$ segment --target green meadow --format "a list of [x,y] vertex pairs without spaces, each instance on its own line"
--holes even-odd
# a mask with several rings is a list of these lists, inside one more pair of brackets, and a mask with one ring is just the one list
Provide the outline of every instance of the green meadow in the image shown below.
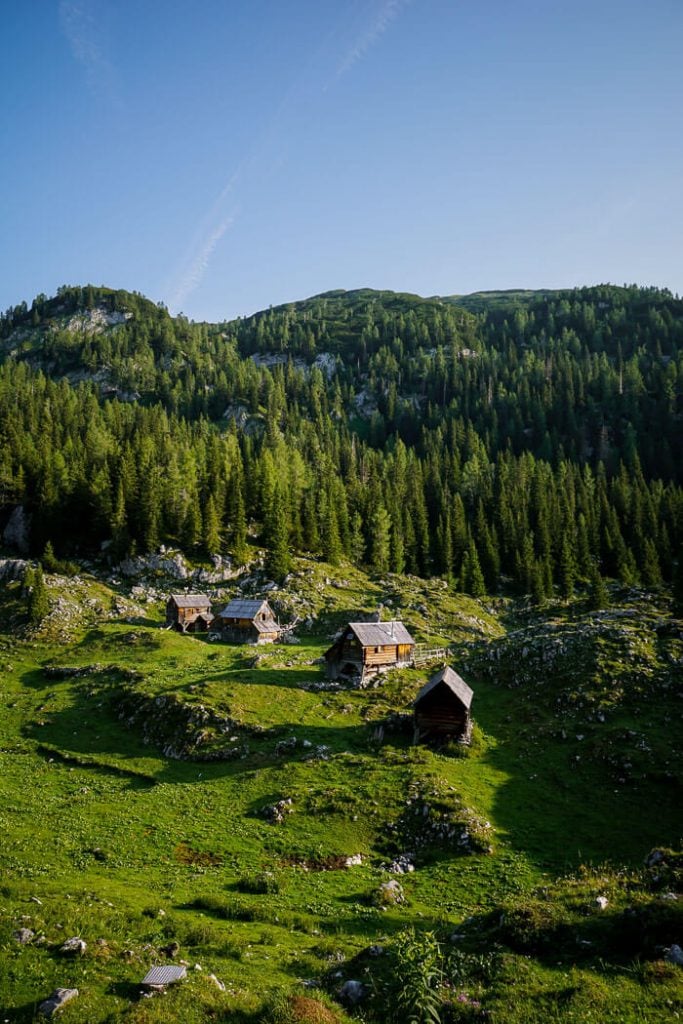
[[[0,1019],[18,1024],[35,1021],[39,1004],[57,987],[76,987],[80,994],[58,1014],[64,1024],[131,1022],[286,1021],[485,1020],[510,1024],[555,1021],[663,1022],[683,1014],[681,968],[667,961],[665,949],[683,941],[680,876],[681,794],[680,782],[682,625],[671,618],[665,596],[615,591],[612,609],[598,613],[558,602],[541,613],[506,600],[474,601],[434,581],[392,576],[371,579],[350,566],[341,570],[301,560],[288,587],[272,596],[284,611],[298,600],[313,614],[311,628],[298,627],[299,644],[254,649],[164,631],[162,604],[137,605],[126,586],[95,577],[48,578],[49,597],[72,602],[68,629],[53,614],[44,630],[26,629],[19,583],[4,586],[0,653]],[[321,656],[341,622],[372,611],[381,602],[424,643],[451,645],[451,662],[474,687],[472,748],[413,746],[411,727],[395,716],[407,712],[430,667],[389,673],[376,688],[327,690]],[[189,977],[163,995],[141,998],[140,981],[152,964],[186,962]],[[364,983],[364,999],[344,1010],[335,997],[350,978]],[[88,944],[80,958],[60,954],[61,943],[77,935]],[[401,854],[410,853],[416,870],[401,874],[386,869]],[[290,799],[279,821],[270,821],[267,809]],[[401,898],[388,900],[383,885],[394,877]],[[25,945],[13,936],[23,927],[34,934]],[[652,849],[663,851],[655,866],[644,866]]]

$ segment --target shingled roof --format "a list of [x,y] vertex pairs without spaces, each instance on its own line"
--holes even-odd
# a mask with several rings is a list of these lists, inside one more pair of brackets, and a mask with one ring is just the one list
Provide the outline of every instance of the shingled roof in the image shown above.
[[473,697],[473,691],[465,681],[450,667],[446,666],[434,675],[422,688],[415,699],[414,704],[417,705],[423,698],[440,684],[444,683],[451,691],[463,704],[468,711]]
[[178,608],[210,607],[211,601],[207,595],[203,594],[171,594],[169,599],[173,600]]
[[241,599],[233,599],[228,604],[220,613],[220,617],[231,618],[252,619],[263,610],[264,606],[270,613],[270,608],[266,600],[262,599],[251,600]]
[[401,621],[387,621],[385,622],[371,623],[363,622],[349,623],[348,627],[352,630],[363,647],[397,644],[406,645],[414,645],[415,642]]

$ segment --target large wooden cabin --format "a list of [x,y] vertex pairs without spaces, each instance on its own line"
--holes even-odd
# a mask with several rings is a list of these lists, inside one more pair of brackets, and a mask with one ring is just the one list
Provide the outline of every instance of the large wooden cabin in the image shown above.
[[171,594],[166,605],[166,625],[180,632],[203,632],[207,631],[212,622],[214,617],[211,612],[211,602],[209,596],[202,594]]
[[465,742],[469,741],[471,730],[470,708],[474,692],[465,681],[450,667],[446,666],[434,675],[419,692],[414,702],[415,728],[415,738],[416,742],[422,739],[459,739]]
[[221,635],[223,639],[243,643],[265,643],[277,641],[283,632],[277,622],[273,611],[266,600],[233,599],[218,615],[214,627]]
[[369,676],[393,667],[403,667],[411,665],[413,661],[415,642],[402,622],[397,621],[349,623],[337,640],[325,653],[328,678],[335,679],[340,677],[359,678],[361,683]]

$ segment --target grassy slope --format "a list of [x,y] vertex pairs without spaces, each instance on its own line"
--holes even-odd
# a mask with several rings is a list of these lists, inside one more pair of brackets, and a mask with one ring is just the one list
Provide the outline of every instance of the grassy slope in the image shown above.
[[[30,1022],[37,1002],[58,985],[76,985],[82,994],[61,1016],[69,1022],[207,1020],[222,1010],[256,1015],[266,992],[317,976],[411,923],[450,932],[469,917],[472,948],[508,949],[488,986],[472,980],[494,1021],[556,1020],[664,1021],[677,995],[675,971],[650,976],[599,943],[574,966],[577,934],[551,958],[543,953],[543,934],[558,923],[578,930],[595,895],[607,891],[615,913],[648,894],[640,876],[613,870],[624,864],[632,871],[652,845],[674,845],[680,828],[679,787],[665,778],[680,735],[680,709],[673,697],[681,640],[655,634],[661,614],[649,604],[620,649],[618,636],[601,634],[586,647],[567,638],[577,627],[559,614],[552,637],[564,636],[563,660],[546,667],[535,655],[549,646],[539,623],[521,621],[503,604],[490,610],[433,582],[391,577],[375,582],[348,566],[330,583],[331,568],[303,562],[288,595],[275,595],[282,604],[314,611],[318,621],[299,646],[279,646],[260,652],[160,631],[161,608],[127,609],[129,622],[108,611],[122,596],[88,576],[75,585],[53,580],[53,594],[69,589],[78,614],[60,639],[54,622],[45,635],[18,641],[11,630],[19,599],[16,587],[6,588],[0,656],[0,810],[2,887],[0,891],[0,1000],[6,1021]],[[409,737],[389,733],[379,747],[373,737],[377,722],[392,710],[406,710],[426,673],[414,670],[390,676],[382,687],[360,692],[310,689],[324,677],[317,660],[343,617],[370,610],[381,600],[404,618],[420,640],[453,641],[475,687],[474,713],[484,738],[468,759],[410,746]],[[400,877],[408,903],[383,911],[371,902],[391,854],[410,847],[393,832],[413,796],[448,811],[463,805],[493,825],[492,854],[464,855],[447,843],[421,852],[416,873]],[[169,716],[169,698],[230,717],[226,735],[208,734],[199,752],[234,742],[241,754],[227,761],[170,760],[117,710],[131,698],[165,698],[157,717]],[[180,943],[180,957],[204,968],[167,999],[137,1002],[137,983],[172,938]],[[540,885],[550,895],[550,921],[537,923],[531,961],[520,937],[490,930],[502,907],[536,906],[530,894]],[[619,745],[628,727],[654,750],[646,764],[612,763],[602,729]],[[88,953],[75,963],[58,956],[54,945],[76,933],[87,939]],[[289,796],[294,809],[279,826],[266,822],[260,809]],[[9,936],[20,925],[47,935],[47,945],[19,947]],[[60,679],[46,667],[118,666]],[[347,870],[314,870],[359,852],[365,863]],[[642,663],[620,679],[615,656],[632,663],[635,640]],[[205,977],[213,970],[229,988],[222,994]],[[640,679],[648,682],[637,701],[627,698]],[[297,745],[276,753],[276,744],[294,738]],[[586,865],[576,882],[562,879]],[[607,722],[594,718],[605,704]],[[602,678],[601,705],[593,700]]]

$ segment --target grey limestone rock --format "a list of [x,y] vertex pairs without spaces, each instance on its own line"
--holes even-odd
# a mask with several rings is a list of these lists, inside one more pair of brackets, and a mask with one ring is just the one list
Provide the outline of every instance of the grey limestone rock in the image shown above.
[[79,995],[78,989],[61,988],[57,988],[49,997],[40,1004],[39,1009],[39,1013],[45,1016],[52,1016],[65,1005]]
[[78,937],[72,937],[64,942],[60,948],[59,952],[65,955],[76,956],[81,956],[86,952],[87,946],[84,940]]

